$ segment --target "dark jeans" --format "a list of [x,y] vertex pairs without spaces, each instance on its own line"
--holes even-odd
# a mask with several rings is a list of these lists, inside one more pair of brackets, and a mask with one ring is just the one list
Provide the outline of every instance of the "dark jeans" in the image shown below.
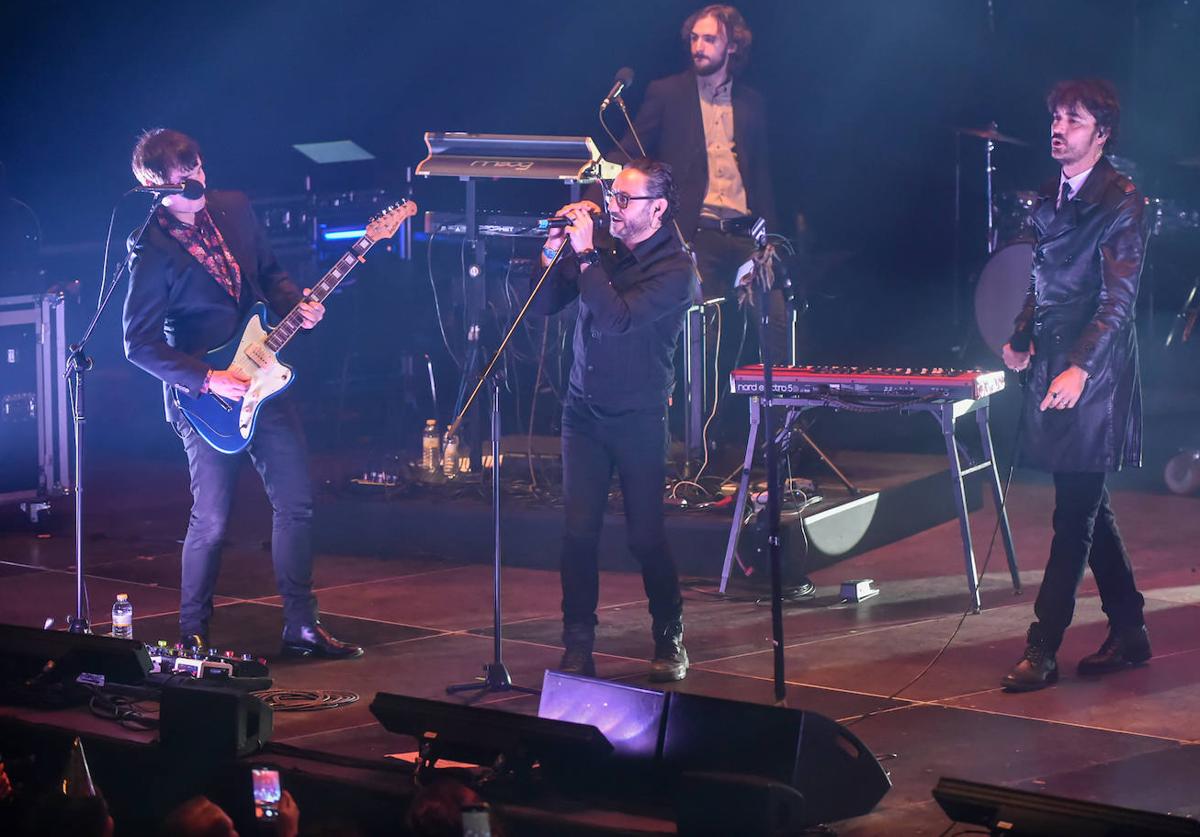
[[[697,230],[693,243],[698,267],[703,281],[702,292],[706,299],[724,296],[727,300],[726,313],[736,309],[737,297],[734,287],[738,268],[757,250],[753,240],[745,236],[730,235],[714,230]],[[773,365],[786,365],[791,363],[792,330],[785,299],[781,290],[775,289],[767,297],[770,326],[768,337]],[[752,341],[757,341],[761,312],[762,295],[756,291],[750,309],[751,317],[749,327],[753,333]]]
[[[254,436],[247,452],[261,477],[273,510],[272,553],[277,589],[283,600],[285,626],[296,628],[317,623],[317,603],[312,591],[312,563],[311,526],[313,503],[305,438],[297,411],[285,396],[268,402],[260,411]],[[193,504],[182,554],[182,581],[180,615],[181,636],[199,633],[207,637],[214,592],[221,561],[221,551],[243,456],[220,453],[208,445],[183,418],[175,425],[188,456]]]
[[561,562],[562,600],[565,633],[579,643],[589,642],[595,627],[599,585],[598,544],[613,471],[617,470],[623,495],[629,549],[641,565],[644,586],[655,625],[668,623],[681,618],[682,605],[677,572],[665,538],[663,503],[667,433],[665,409],[610,414],[569,398],[564,408],[562,426],[563,477],[566,524]]
[[1097,583],[1103,608],[1112,629],[1118,631],[1143,626],[1143,599],[1136,587],[1129,558],[1117,527],[1102,472],[1054,473],[1056,504],[1053,516],[1053,536],[1049,558],[1035,606],[1039,626],[1048,644],[1056,650],[1073,617],[1076,592],[1086,565],[1090,566]]

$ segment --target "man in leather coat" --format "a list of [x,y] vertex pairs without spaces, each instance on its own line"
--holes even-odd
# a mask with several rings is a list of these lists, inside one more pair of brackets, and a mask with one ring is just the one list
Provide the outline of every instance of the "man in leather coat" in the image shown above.
[[1010,691],[1030,691],[1048,686],[1059,678],[1055,655],[1073,615],[1076,591],[1086,563],[1092,568],[1110,631],[1100,650],[1079,662],[1080,675],[1104,674],[1148,661],[1151,651],[1143,616],[1143,602],[1104,487],[1107,472],[1141,464],[1141,399],[1134,311],[1146,245],[1142,198],[1133,183],[1116,172],[1103,154],[1112,149],[1119,125],[1119,103],[1112,85],[1102,80],[1076,80],[1058,83],[1046,99],[1051,115],[1051,155],[1063,166],[1057,183],[1045,191],[1032,216],[1037,236],[1030,288],[1009,343],[1002,349],[1006,365],[1015,370],[1029,370],[1029,388],[1023,408],[1021,458],[1024,464],[1053,473],[1056,496],[1051,547],[1024,656],[1002,681]]

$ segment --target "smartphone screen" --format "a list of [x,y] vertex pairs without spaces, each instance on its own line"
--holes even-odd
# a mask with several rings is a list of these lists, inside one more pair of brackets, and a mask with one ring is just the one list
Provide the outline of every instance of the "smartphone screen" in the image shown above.
[[490,819],[489,808],[485,805],[478,806],[464,806],[461,811],[463,837],[491,837]]
[[278,817],[281,794],[280,776],[277,769],[256,767],[251,769],[253,799],[256,819],[261,820],[273,820]]

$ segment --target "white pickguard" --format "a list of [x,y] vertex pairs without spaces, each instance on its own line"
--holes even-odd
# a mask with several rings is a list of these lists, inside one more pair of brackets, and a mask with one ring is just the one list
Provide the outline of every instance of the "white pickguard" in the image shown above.
[[278,362],[276,354],[265,345],[268,335],[257,317],[252,317],[247,324],[230,368],[236,368],[251,378],[251,383],[241,402],[239,421],[239,430],[242,437],[248,439],[253,428],[255,414],[264,401],[288,385],[293,375],[292,370]]

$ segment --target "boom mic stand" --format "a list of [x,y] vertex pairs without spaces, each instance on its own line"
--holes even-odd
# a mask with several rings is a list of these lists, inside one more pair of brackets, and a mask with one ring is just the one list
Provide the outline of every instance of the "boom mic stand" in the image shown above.
[[502,582],[501,577],[502,559],[500,455],[500,386],[503,370],[497,367],[510,341],[522,323],[530,307],[565,248],[565,243],[546,267],[485,368],[479,375],[473,390],[448,430],[447,437],[453,437],[485,385],[490,383],[491,391],[492,508],[494,546],[493,567],[493,660],[484,665],[484,677],[476,682],[446,686],[446,693],[453,694],[475,691],[486,693],[514,691],[529,694],[540,694],[539,690],[514,684],[502,657]]
[[[68,377],[71,398],[75,460],[74,490],[75,494],[75,551],[76,607],[74,615],[68,622],[68,632],[84,634],[91,633],[89,618],[90,614],[84,576],[83,555],[84,444],[84,431],[86,422],[85,373],[93,367],[93,361],[85,354],[84,350],[123,275],[128,272],[132,250],[129,251],[114,274],[80,340],[70,345],[64,375]],[[161,195],[156,193],[155,200],[135,239],[135,244],[140,243],[156,211]],[[106,271],[102,271],[102,281],[105,277]]]
[[[779,479],[779,441],[776,437],[773,414],[773,362],[770,345],[770,306],[765,299],[775,287],[775,246],[769,243],[764,226],[760,222],[755,229],[755,239],[759,248],[752,258],[754,264],[750,292],[761,294],[759,326],[760,351],[764,377],[764,390],[760,401],[761,419],[766,447],[768,539],[771,580],[771,611],[774,666],[774,696],[777,703],[784,706],[786,699],[786,687],[784,669],[784,643],[782,609],[781,505]],[[785,299],[790,297],[785,291]]]
[[[691,263],[697,283],[693,290],[694,305],[702,308],[699,315],[701,335],[706,330],[703,308],[707,303],[702,293],[703,279],[695,252],[690,242],[686,240],[676,218],[672,216],[671,223],[676,239]],[[602,103],[598,116],[604,126],[604,117],[609,101],[615,101],[619,107],[625,122],[641,156],[648,156],[622,96],[620,91]],[[703,403],[704,384],[698,387],[693,385],[688,387],[687,397],[690,413],[692,401],[699,391],[699,400]],[[691,450],[685,450],[683,474],[689,476],[691,463],[688,458],[691,454]],[[702,356],[701,361],[692,374],[699,374],[703,381],[706,374]],[[689,416],[685,414],[684,425],[689,431],[684,441],[691,439],[692,430]],[[690,344],[686,356],[690,361],[692,354]],[[617,141],[618,147],[627,154],[622,143]],[[719,393],[715,393],[713,398],[719,398]],[[691,447],[691,441],[685,447]],[[699,354],[703,355],[702,348]],[[702,335],[699,340],[704,340]]]
[[[691,262],[698,281],[703,284],[703,277],[699,270],[696,256],[691,244],[684,237],[677,219],[672,217],[672,226],[678,242]],[[630,116],[622,95],[618,94],[611,99],[617,103],[631,135],[636,143],[640,155],[644,157],[648,156],[633,121]],[[602,122],[605,107],[601,106],[600,117]]]

